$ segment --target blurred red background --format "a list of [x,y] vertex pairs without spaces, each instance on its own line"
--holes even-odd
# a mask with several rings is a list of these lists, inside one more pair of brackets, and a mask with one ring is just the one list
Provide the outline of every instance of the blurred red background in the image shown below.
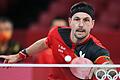
[[[46,9],[42,10],[43,9],[36,9],[39,11],[34,11],[37,12],[33,14],[31,13],[33,9],[30,9],[28,12],[22,9],[25,7],[26,9],[27,2],[29,2],[29,0],[28,1],[24,2],[24,0],[21,1],[19,5],[22,5],[18,7],[21,8],[21,11],[17,10],[18,12],[14,12],[18,8],[14,9],[12,6],[14,5],[14,8],[19,2],[19,0],[0,0],[0,13],[1,17],[3,15],[8,17],[12,20],[15,25],[14,36],[13,34],[13,39],[21,43],[24,48],[27,47],[36,41],[46,36],[47,36],[48,32],[50,28],[50,24],[53,19],[58,16],[62,17],[66,19],[66,22],[69,15],[69,9],[71,5],[77,2],[81,1],[85,1],[89,3],[95,8],[95,12],[96,20],[95,26],[92,32],[92,34],[96,36],[107,48],[110,52],[111,53],[110,55],[112,59],[115,64],[120,64],[120,56],[119,52],[120,46],[119,48],[120,42],[119,43],[120,37],[120,19],[119,21],[120,13],[120,4],[119,6],[120,0],[49,0],[51,1],[44,0],[46,1],[40,0],[41,1],[35,0],[30,0],[32,2],[30,3],[29,4],[33,7],[27,7],[30,8],[34,7],[35,4],[32,6],[33,1],[35,3],[39,2],[41,6],[37,6],[34,8],[44,6],[40,3],[46,3]],[[2,69],[1,67],[0,72],[0,76],[1,74],[0,80],[10,80],[8,79],[17,80],[22,80],[20,79],[29,80],[47,80],[47,74],[49,70],[45,68],[16,68]],[[43,58],[38,58],[43,56],[39,54],[38,55],[32,56],[33,57],[29,60],[28,58],[25,62],[26,63],[34,63],[34,61],[39,60],[43,61]],[[28,16],[28,17],[26,16],[30,13],[32,14]],[[23,8],[22,6],[24,3],[24,7]],[[25,17],[20,17],[23,15]],[[17,15],[14,14],[18,13],[17,14]],[[26,14],[26,15],[23,14],[27,13]],[[11,9],[10,7],[11,5]],[[59,12],[58,10],[59,8]]]

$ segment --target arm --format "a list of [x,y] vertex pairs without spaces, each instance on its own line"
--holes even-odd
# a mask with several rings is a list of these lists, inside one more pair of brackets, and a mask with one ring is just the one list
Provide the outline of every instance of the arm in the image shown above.
[[45,41],[46,39],[47,38],[42,38],[44,39],[41,39],[37,41],[33,44],[27,48],[26,49],[26,53],[29,55],[35,53],[36,53],[45,49],[48,48],[48,47]]
[[4,63],[14,63],[19,61],[25,59],[27,55],[33,54],[43,50],[47,48],[48,48],[48,47],[45,41],[47,39],[45,38],[42,39],[37,41],[29,47],[25,49],[24,50],[19,52],[18,54],[6,56],[5,55],[1,55],[0,58],[4,58],[5,59]]

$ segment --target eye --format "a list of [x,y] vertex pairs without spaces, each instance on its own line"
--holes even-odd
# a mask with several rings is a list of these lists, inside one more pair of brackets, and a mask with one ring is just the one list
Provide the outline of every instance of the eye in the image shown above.
[[73,20],[77,21],[81,20],[79,18],[74,18]]
[[91,19],[87,18],[82,19],[85,21],[83,22],[86,22],[91,21],[89,20]]

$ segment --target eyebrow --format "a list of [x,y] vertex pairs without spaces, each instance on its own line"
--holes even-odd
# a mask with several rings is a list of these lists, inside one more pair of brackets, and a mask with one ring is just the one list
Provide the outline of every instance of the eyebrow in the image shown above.
[[74,18],[86,19],[84,18],[89,19],[91,19],[89,17],[81,18],[76,16]]
[[91,19],[88,17],[86,17],[83,19],[87,18],[85,19]]

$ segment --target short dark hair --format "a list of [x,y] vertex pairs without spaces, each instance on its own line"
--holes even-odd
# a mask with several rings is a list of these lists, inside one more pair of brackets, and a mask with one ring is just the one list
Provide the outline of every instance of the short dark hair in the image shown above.
[[13,29],[14,25],[10,19],[6,17],[0,17],[0,23],[4,23],[2,24],[7,23],[9,23]]
[[80,2],[75,4],[71,7],[70,11],[71,15],[71,18],[75,13],[80,12],[84,12],[90,15],[94,21],[95,17],[94,18],[95,14],[94,16],[94,10],[92,6],[85,2]]
[[9,18],[5,17],[0,17],[0,22],[8,22],[12,23],[12,22]]

